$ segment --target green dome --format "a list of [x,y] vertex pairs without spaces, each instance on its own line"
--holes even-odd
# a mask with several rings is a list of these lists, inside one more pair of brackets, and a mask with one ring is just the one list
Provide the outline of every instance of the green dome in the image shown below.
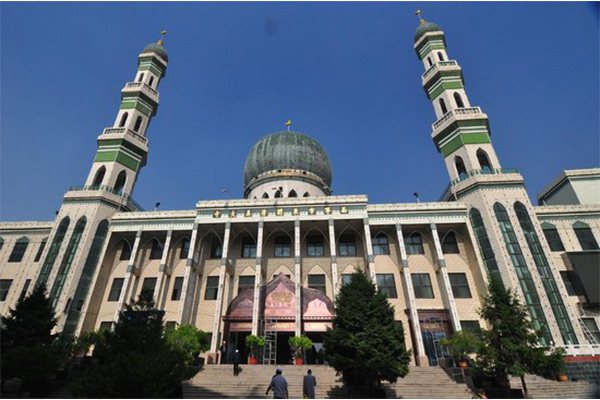
[[148,45],[143,49],[142,53],[155,53],[168,62],[168,56],[166,51],[162,45],[158,43],[152,43]]
[[436,24],[431,22],[426,22],[422,24],[420,24],[415,33],[415,36],[414,38],[415,44],[425,33],[430,32],[439,31],[443,30]]
[[309,172],[318,176],[329,186],[331,186],[332,176],[331,165],[324,149],[317,141],[306,135],[295,132],[277,132],[264,137],[253,146],[246,160],[244,172],[244,185],[248,185],[252,179],[266,172],[287,169],[294,169]]

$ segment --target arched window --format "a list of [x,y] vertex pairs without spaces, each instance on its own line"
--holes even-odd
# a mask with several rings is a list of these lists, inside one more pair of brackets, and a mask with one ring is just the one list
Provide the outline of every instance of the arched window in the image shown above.
[[129,244],[126,240],[121,240],[122,245],[121,243],[120,255],[119,260],[123,261],[124,260],[129,260],[131,256],[132,250],[131,246]]
[[36,283],[36,287],[46,284],[51,272],[54,263],[56,259],[63,240],[70,223],[69,217],[65,217],[60,223],[49,250],[37,281]]
[[484,224],[480,213],[476,208],[472,208],[469,213],[470,221],[478,243],[482,259],[487,272],[491,279],[495,279],[502,284],[502,282],[495,255],[488,237],[486,228]]
[[310,196],[309,192],[305,192],[303,196],[304,197],[310,197]]
[[493,207],[495,215],[503,237],[506,248],[516,272],[534,327],[536,331],[541,331],[540,340],[543,345],[549,345],[552,339],[541,303],[533,280],[508,214],[504,206],[499,203],[495,203]]
[[268,199],[269,197],[268,193],[266,191],[262,196],[263,199]]
[[289,193],[288,196],[288,197],[293,198],[294,198],[298,197],[296,191],[292,189]]
[[582,249],[583,250],[598,250],[599,248],[598,244],[589,226],[581,221],[577,221],[573,226],[573,228]]
[[105,175],[106,170],[105,166],[101,166],[97,171],[93,182],[92,185],[93,186],[99,186],[101,185]]
[[443,115],[445,115],[448,111],[448,110],[445,103],[444,99],[439,99],[439,104]]
[[124,127],[128,117],[128,113],[126,112],[122,114],[119,124],[119,127]]
[[84,231],[87,221],[85,216],[79,219],[76,224],[66,249],[55,280],[49,295],[49,299],[51,302],[53,308],[56,308],[59,300],[71,266],[73,262],[78,249],[78,246]]
[[465,106],[462,97],[459,92],[454,92],[453,96],[454,96],[455,101],[458,108],[464,108]]
[[478,149],[476,154],[481,170],[486,171],[491,171],[491,167],[487,154],[482,149]]
[[277,198],[281,198],[282,196],[280,189],[279,191],[278,189],[275,193],[274,197]]
[[151,76],[148,84],[151,88],[152,86],[154,81],[154,77],[152,76]]
[[153,260],[162,258],[163,250],[163,246],[156,238],[152,240],[151,249],[149,259]]
[[447,233],[443,240],[442,245],[442,250],[443,254],[458,254],[460,253],[455,233],[451,231]]
[[461,180],[466,178],[467,174],[465,166],[463,160],[460,156],[456,156],[455,159],[455,165],[457,174]]
[[144,77],[144,73],[142,73],[139,75],[138,82],[141,82],[142,81]]
[[8,262],[21,262],[28,246],[29,244],[29,239],[26,237],[22,237],[17,240],[9,257]]
[[142,121],[142,117],[140,116],[138,116],[135,123],[133,130],[138,133],[141,127]]
[[424,254],[424,249],[421,234],[416,232],[406,238],[405,242],[407,254],[411,255],[412,254]]
[[430,67],[433,65],[432,61],[430,57],[427,57],[427,60]]
[[122,194],[123,189],[125,185],[127,176],[125,171],[121,171],[118,176],[114,187],[114,192],[118,194]]
[[444,58],[442,52],[438,52],[437,54],[438,54],[439,61],[444,61]]
[[390,253],[389,243],[389,239],[387,235],[383,233],[379,233],[372,238],[372,249],[374,255],[389,255]]
[[566,344],[578,344],[578,342],[560,293],[537,234],[529,216],[529,214],[525,206],[519,202],[515,202],[514,207],[518,220],[537,268],[538,272],[558,325],[562,338]]
[[1,237],[0,239],[0,251],[2,249],[4,242],[4,241]]
[[179,258],[182,259],[187,259],[189,255],[190,245],[191,243],[189,238],[185,237],[186,238],[183,238],[181,242],[181,246]]

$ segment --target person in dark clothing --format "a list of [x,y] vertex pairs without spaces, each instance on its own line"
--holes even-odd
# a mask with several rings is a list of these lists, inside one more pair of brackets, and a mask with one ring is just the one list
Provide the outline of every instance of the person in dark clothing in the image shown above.
[[223,341],[219,349],[220,351],[220,364],[226,364],[227,362],[227,342],[225,341]]
[[315,386],[317,385],[316,378],[316,377],[312,375],[312,370],[308,369],[307,373],[308,374],[303,377],[303,397],[306,398],[311,399],[315,399]]
[[289,398],[288,388],[288,384],[286,380],[282,375],[282,368],[278,367],[275,374],[272,378],[270,383],[267,389],[266,396],[272,388],[274,399],[285,399]]
[[241,361],[241,355],[238,349],[236,349],[234,354],[233,357],[233,370],[234,376],[237,376],[239,373],[239,365]]

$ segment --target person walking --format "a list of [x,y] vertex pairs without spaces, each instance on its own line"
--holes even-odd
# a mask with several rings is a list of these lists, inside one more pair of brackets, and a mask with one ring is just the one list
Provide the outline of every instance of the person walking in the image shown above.
[[226,364],[227,362],[227,342],[225,341],[223,341],[219,349],[220,351],[220,364]]
[[233,357],[233,372],[234,376],[238,376],[239,374],[239,365],[241,361],[241,355],[238,349],[236,349],[234,354]]
[[276,374],[272,377],[271,381],[267,389],[266,396],[272,388],[273,391],[273,399],[286,399],[289,397],[288,388],[288,384],[286,380],[282,375],[282,368],[278,367],[276,370]]
[[303,377],[303,398],[308,399],[315,399],[315,386],[317,385],[316,378],[316,377],[312,375],[312,370],[308,369],[307,373],[308,374]]

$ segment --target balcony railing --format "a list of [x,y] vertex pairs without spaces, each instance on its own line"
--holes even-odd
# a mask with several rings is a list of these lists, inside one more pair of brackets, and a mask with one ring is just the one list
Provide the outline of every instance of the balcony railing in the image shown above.
[[453,117],[467,115],[482,114],[480,107],[471,107],[467,108],[458,108],[450,111],[445,114],[438,120],[432,125],[434,131],[435,130],[442,125],[447,121]]
[[112,187],[105,185],[75,185],[70,187],[69,191],[106,191],[117,196],[121,197],[124,201],[128,209],[136,210],[140,211],[144,211],[143,207],[138,203],[129,195],[122,193],[122,190],[116,190]]
[[131,136],[141,142],[145,144],[147,144],[147,139],[128,128],[124,127],[113,127],[109,128],[104,129],[102,134],[125,134]]
[[127,83],[126,84],[126,88],[141,88],[145,89],[151,93],[155,96],[158,97],[158,92],[147,84],[143,82],[129,82]]
[[468,172],[463,173],[457,178],[451,181],[447,186],[438,200],[438,201],[442,201],[450,191],[452,187],[458,184],[463,181],[475,176],[488,175],[492,175],[509,174],[520,173],[517,169],[513,168],[509,168],[493,169],[486,168],[484,169],[472,170]]
[[441,61],[432,65],[423,75],[422,73],[422,78],[423,82],[435,71],[436,71],[443,67],[447,67],[458,66],[457,62],[453,60],[448,60],[450,61]]

